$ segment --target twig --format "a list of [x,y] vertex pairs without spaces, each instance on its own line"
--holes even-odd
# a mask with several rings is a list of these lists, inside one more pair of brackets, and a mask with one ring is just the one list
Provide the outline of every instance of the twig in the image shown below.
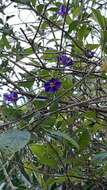
[[[2,161],[3,160],[0,160],[2,169],[5,177],[5,179],[7,183],[11,190],[17,190],[17,187],[14,186],[9,175],[8,174],[6,169]],[[1,156],[2,158],[2,153]]]
[[[65,14],[64,19],[63,25],[62,28],[61,40],[60,45],[60,50],[61,52],[63,39],[64,33],[64,29],[66,20],[67,14]],[[68,0],[66,8],[67,11],[69,8],[69,6],[70,0]]]
[[45,20],[49,23],[54,26],[61,31],[63,31],[63,33],[65,33],[74,43],[81,51],[85,53],[85,50],[80,46],[79,45],[75,40],[74,38],[70,36],[68,32],[63,29],[58,25],[54,22],[49,19],[45,16],[37,11],[37,10],[32,7],[32,5],[29,5],[32,11],[34,12]]
[[25,37],[27,41],[30,45],[33,51],[37,58],[40,62],[43,68],[46,68],[45,64],[44,64],[36,52],[34,45],[34,42],[32,40],[30,41],[22,28],[20,28],[20,29]]

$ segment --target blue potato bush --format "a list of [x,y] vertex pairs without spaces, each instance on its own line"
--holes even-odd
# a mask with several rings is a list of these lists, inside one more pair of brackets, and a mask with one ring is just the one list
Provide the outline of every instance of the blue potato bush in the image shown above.
[[107,33],[107,19],[105,13],[107,8],[107,4],[104,0],[100,1],[94,0],[77,0],[73,1],[67,0],[5,0],[0,2],[0,95],[0,163],[1,167],[0,172],[0,189],[7,190],[79,190],[107,189],[107,185],[106,181],[107,175],[107,117]]

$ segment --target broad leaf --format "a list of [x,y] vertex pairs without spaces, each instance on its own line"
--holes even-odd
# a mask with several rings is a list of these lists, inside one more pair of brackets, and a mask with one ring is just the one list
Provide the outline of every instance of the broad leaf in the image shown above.
[[93,13],[95,17],[95,19],[98,23],[102,29],[104,29],[106,25],[106,18],[102,15],[100,11],[96,9],[92,9]]
[[95,160],[102,161],[104,160],[107,159],[107,151],[99,153],[97,153],[94,158],[94,162]]
[[32,153],[36,155],[36,156],[42,165],[43,164],[44,164],[51,167],[55,167],[56,163],[57,165],[58,159],[56,154],[50,146],[45,144],[31,144],[30,147],[32,151]]
[[63,133],[59,131],[53,131],[52,130],[51,135],[54,136],[61,138],[65,140],[72,146],[77,149],[79,149],[79,146],[77,142],[67,134]]
[[30,134],[29,132],[25,130],[21,131],[16,129],[11,129],[6,132],[1,134],[0,135],[0,151],[1,151],[7,155],[9,154],[13,154],[18,151],[22,148],[29,142],[30,138]]

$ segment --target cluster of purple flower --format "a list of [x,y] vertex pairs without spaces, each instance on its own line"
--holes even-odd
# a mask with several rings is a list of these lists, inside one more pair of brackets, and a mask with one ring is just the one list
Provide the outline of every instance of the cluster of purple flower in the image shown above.
[[[59,79],[55,78],[53,78],[49,80],[44,84],[45,92],[55,93],[61,86],[61,81],[60,83]],[[62,54],[58,56],[58,62],[66,67],[67,66],[72,66],[74,63],[74,61],[69,57],[65,54]],[[87,51],[86,55],[88,59],[89,58],[93,58],[93,57],[95,53],[96,52]]]
[[4,93],[3,98],[5,102],[9,102],[14,103],[18,100],[18,96],[17,92],[13,91],[9,92],[11,93]]
[[[55,93],[61,86],[61,83],[59,79],[55,78],[51,78],[51,79],[45,82],[44,86],[45,92]],[[64,67],[68,66],[72,66],[74,63],[74,61],[69,57],[65,54],[61,54],[58,56],[58,60],[59,64],[65,65],[64,66]],[[5,102],[9,102],[14,103],[18,100],[18,96],[17,92],[13,91],[9,92],[11,93],[5,93],[3,96]],[[93,58],[93,57],[95,53],[96,52],[87,51],[85,55],[86,55],[87,58]]]
[[86,51],[85,55],[86,55],[87,58],[93,58],[95,54],[95,52],[91,51]]
[[73,60],[65,54],[62,54],[58,56],[58,62],[66,67],[66,66],[70,66],[74,64]]
[[[55,78],[53,78],[51,79],[46,82],[45,82],[44,86],[45,90],[45,92],[55,93],[61,86],[61,81],[60,83],[59,79]],[[66,66],[70,66],[74,64],[72,63],[74,63],[72,59],[65,54],[60,54],[58,57],[58,62],[66,67]]]
[[58,12],[57,13],[62,16],[63,16],[67,15],[69,10],[65,5],[61,5],[59,8]]
[[[59,79],[55,78],[51,78],[51,79],[45,82],[44,86],[45,92],[55,93],[61,86],[61,81],[60,83]],[[64,66],[65,67],[70,66],[74,64],[74,61],[69,57],[65,54],[60,54],[58,57],[58,63]],[[13,91],[9,92],[11,93],[5,93],[3,96],[5,102],[10,102],[14,103],[18,100],[18,96],[17,92]],[[65,5],[61,5],[59,8],[59,9],[57,13],[58,14],[61,16],[64,16],[68,14],[69,8],[68,9]],[[88,58],[93,58],[95,52],[87,51],[85,55]]]
[[61,87],[61,83],[57,78],[53,78],[51,79],[44,83],[46,84],[44,84],[45,92],[55,93],[53,92],[55,92]]
[[[44,86],[45,92],[55,93],[61,86],[61,84],[60,80],[56,78],[53,78],[45,82]],[[74,64],[72,63],[74,63],[72,59],[65,54],[60,54],[58,57],[58,62],[66,67],[66,66],[70,66]],[[5,102],[15,103],[18,99],[18,95],[17,92],[13,91],[9,92],[11,93],[5,93],[3,96]]]

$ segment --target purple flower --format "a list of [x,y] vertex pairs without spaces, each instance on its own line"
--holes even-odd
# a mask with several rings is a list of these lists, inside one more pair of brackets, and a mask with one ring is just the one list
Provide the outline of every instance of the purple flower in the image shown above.
[[57,13],[62,16],[66,15],[66,13],[67,15],[69,10],[65,5],[61,5],[59,8],[59,9]]
[[85,54],[87,58],[93,58],[95,53],[96,52],[91,51],[87,51]]
[[61,82],[56,78],[53,78],[51,79],[46,82],[45,82],[44,86],[45,90],[45,92],[55,93],[61,86]]
[[72,59],[65,54],[62,54],[58,56],[58,60],[61,65],[62,63],[65,67],[68,66],[75,64],[74,63]]
[[9,102],[14,103],[18,100],[18,94],[14,91],[9,92],[11,93],[4,93],[3,98],[5,102]]

